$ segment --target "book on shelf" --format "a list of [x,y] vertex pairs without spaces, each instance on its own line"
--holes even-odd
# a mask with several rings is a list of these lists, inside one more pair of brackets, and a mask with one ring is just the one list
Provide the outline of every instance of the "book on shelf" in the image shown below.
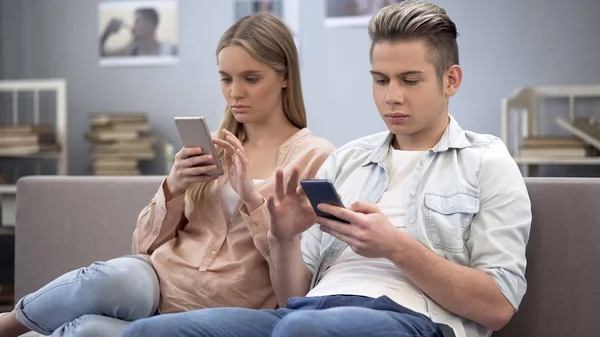
[[576,157],[591,157],[600,155],[600,151],[591,146],[585,142],[575,137],[549,136],[530,136],[523,139],[523,142],[518,156],[525,158],[526,157],[530,158],[535,157]]
[[93,170],[96,175],[139,175],[140,173],[138,165],[138,160],[131,158],[98,158],[93,160]]
[[90,125],[95,126],[104,126],[117,124],[121,125],[142,124],[148,124],[148,118],[145,113],[137,112],[124,112],[120,113],[112,112],[110,113],[93,113],[90,118]]
[[592,147],[587,147],[585,148],[522,148],[519,153],[521,157],[597,157],[600,153],[598,150]]
[[567,137],[559,136],[528,136],[523,139],[523,147],[532,148],[537,148],[558,147],[562,148],[583,147],[588,144],[579,139],[575,137],[565,136]]
[[125,153],[151,151],[153,151],[154,144],[158,141],[156,137],[150,136],[140,136],[135,139],[131,140],[123,140],[115,142],[114,141],[102,142],[96,142],[91,144],[91,149],[93,153],[100,154]]
[[19,155],[32,155],[41,153],[56,152],[60,151],[60,146],[57,142],[55,128],[51,125],[41,124],[37,125],[29,124],[22,124],[20,125],[4,125],[0,126],[0,155],[8,156]]
[[0,135],[11,135],[34,134],[42,134],[55,133],[54,126],[49,124],[19,124],[15,125],[0,125]]
[[137,175],[141,174],[139,167],[140,161],[153,159],[156,155],[155,146],[158,140],[152,133],[152,129],[146,115],[142,113],[98,113],[90,115],[90,129],[85,136],[90,145],[92,163],[91,168],[94,175]]
[[92,153],[91,156],[93,160],[102,159],[114,160],[117,159],[128,159],[143,160],[147,160],[154,159],[156,154],[154,150],[148,150],[146,151],[126,152],[116,153]]

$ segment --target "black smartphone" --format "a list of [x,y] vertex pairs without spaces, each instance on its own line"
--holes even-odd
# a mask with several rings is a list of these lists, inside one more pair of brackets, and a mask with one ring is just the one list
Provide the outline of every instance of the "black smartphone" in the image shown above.
[[307,180],[302,180],[301,185],[311,204],[317,216],[335,220],[345,223],[349,223],[349,222],[328,213],[324,213],[317,208],[318,204],[323,203],[341,207],[345,207],[342,202],[332,182],[326,179],[309,179]]

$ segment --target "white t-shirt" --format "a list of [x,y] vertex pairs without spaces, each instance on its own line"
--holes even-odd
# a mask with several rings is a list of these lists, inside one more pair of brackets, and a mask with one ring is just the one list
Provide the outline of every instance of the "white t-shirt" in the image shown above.
[[[414,311],[427,314],[427,304],[424,298],[424,294],[407,278],[400,269],[389,260],[382,258],[374,259],[362,257],[354,252],[351,248],[347,247],[338,258],[323,274],[321,281],[306,296],[323,296],[340,294],[365,296],[375,298],[386,295],[396,302]],[[423,155],[424,151],[403,151],[391,149],[390,161],[388,167],[388,172],[390,180],[388,187],[376,204],[398,230],[405,230],[405,210],[407,189],[406,185],[409,181],[415,167]]]
[[[239,196],[232,187],[229,180],[224,184],[221,194],[221,203],[225,212],[226,217],[229,218],[233,213],[240,200]],[[264,180],[258,179],[253,179],[254,185],[258,184]]]

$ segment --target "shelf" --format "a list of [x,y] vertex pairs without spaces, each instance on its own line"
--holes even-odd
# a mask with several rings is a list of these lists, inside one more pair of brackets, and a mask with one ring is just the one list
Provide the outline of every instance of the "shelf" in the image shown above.
[[525,165],[600,165],[600,157],[588,157],[584,158],[576,157],[515,157],[516,164]]
[[17,189],[16,186],[17,185],[5,184],[0,184],[0,195],[5,194],[16,194]]
[[539,95],[547,97],[554,97],[558,98],[562,97],[587,98],[600,97],[600,85],[576,85],[574,86],[536,86],[532,89]]
[[38,152],[40,153],[20,154],[16,153],[12,154],[6,153],[0,153],[0,158],[21,158],[42,159],[59,159],[62,153],[58,152]]
[[[11,117],[3,121],[2,125],[38,125],[41,121],[45,120],[44,115],[48,109],[44,109],[45,103],[40,100],[42,92],[50,92],[54,98],[54,123],[46,122],[54,126],[55,136],[55,142],[58,147],[54,145],[48,147],[42,144],[38,147],[23,145],[25,146],[0,151],[0,159],[16,159],[51,160],[55,161],[57,175],[68,175],[68,157],[67,108],[67,91],[65,79],[33,79],[29,80],[0,80],[0,92],[13,98],[5,103],[12,101],[10,112]],[[22,93],[29,93],[30,102],[25,106],[33,108],[31,118],[22,118],[24,108],[20,109],[23,100],[18,96]],[[26,153],[28,149],[31,153]]]

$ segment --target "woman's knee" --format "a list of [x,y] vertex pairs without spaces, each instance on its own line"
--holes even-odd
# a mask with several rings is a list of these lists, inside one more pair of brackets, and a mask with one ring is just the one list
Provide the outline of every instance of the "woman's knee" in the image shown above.
[[97,313],[128,320],[132,320],[151,316],[156,310],[159,297],[159,286],[156,274],[151,266],[146,262],[135,258],[125,257],[103,262],[97,262],[81,271],[83,273],[92,273],[97,274],[89,279],[93,283],[88,287],[82,287],[80,295],[88,300],[88,304],[97,309],[89,313]]

